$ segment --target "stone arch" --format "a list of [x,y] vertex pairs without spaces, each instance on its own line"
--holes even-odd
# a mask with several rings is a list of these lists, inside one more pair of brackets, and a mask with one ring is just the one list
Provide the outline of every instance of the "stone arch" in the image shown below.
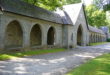
[[92,32],[89,37],[90,41],[89,39],[89,42],[92,43],[92,35],[93,37]]
[[101,34],[100,36],[100,43],[101,41]]
[[77,32],[77,45],[81,46],[83,43],[83,29],[81,25],[79,25]]
[[95,32],[93,35],[93,43],[95,43]]
[[97,36],[97,42],[99,42],[99,33]]
[[30,45],[33,46],[40,46],[42,43],[42,33],[40,25],[36,24],[32,27],[30,34]]
[[91,36],[92,39],[92,43],[94,43],[94,34],[92,32],[92,38]]
[[98,42],[100,42],[100,33],[98,37]]
[[98,42],[98,34],[96,32],[96,42]]
[[55,43],[55,28],[54,27],[50,27],[48,30],[47,37],[47,44],[50,45],[54,45]]
[[71,40],[73,43],[73,32],[71,35]]
[[11,21],[7,26],[5,32],[5,47],[8,48],[13,48],[22,47],[23,43],[23,31],[21,26],[19,22],[15,20]]

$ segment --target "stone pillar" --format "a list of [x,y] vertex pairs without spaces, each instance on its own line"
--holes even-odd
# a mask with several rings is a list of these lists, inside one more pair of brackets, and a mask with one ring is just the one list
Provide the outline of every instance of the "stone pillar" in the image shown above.
[[6,26],[2,23],[4,22],[0,22],[0,50],[4,50],[5,42],[5,31],[4,26]]
[[[41,25],[42,29],[42,45],[44,49],[48,47],[47,41],[49,28],[51,27],[51,25],[43,24]],[[55,31],[55,35],[56,36],[56,33]],[[56,40],[54,40],[55,41],[56,43]],[[55,37],[55,39],[57,38]]]
[[47,32],[49,31],[45,30],[47,29],[42,27],[42,45],[45,49],[47,46]]
[[22,21],[21,23],[23,34],[23,50],[28,51],[26,50],[30,50],[30,33],[31,29],[30,31],[31,26],[30,28],[31,23]]
[[25,32],[27,31],[23,32],[23,48],[25,51],[30,50],[30,36],[29,31]]
[[4,50],[5,46],[5,31],[7,20],[6,22],[5,17],[4,19],[0,13],[0,50]]

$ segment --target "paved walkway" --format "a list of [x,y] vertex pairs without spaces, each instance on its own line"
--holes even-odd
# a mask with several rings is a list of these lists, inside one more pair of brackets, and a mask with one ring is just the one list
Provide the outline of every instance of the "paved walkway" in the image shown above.
[[110,52],[110,42],[109,44],[99,45],[100,46],[85,47],[81,47],[70,50],[68,50],[64,52],[55,53],[42,55],[32,56],[27,57],[23,58],[13,59],[15,60],[0,61],[0,75],[63,75],[71,69],[76,67],[90,59],[103,54],[103,53],[107,53]]

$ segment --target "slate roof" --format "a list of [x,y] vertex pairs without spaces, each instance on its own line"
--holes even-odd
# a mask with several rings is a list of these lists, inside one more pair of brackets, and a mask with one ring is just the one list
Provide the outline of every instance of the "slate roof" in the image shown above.
[[[0,0],[0,10],[8,12],[12,12],[13,13],[22,15],[26,16],[40,19],[53,22],[63,24],[70,24],[74,25],[77,20],[78,16],[80,13],[80,11],[83,5],[82,3],[72,4],[63,6],[64,10],[65,11],[60,10],[60,14],[59,12],[55,13],[44,9],[30,4],[23,2],[19,0]],[[105,33],[101,30],[94,27],[90,26],[87,25],[89,30],[93,32],[95,32],[103,34]]]
[[65,11],[58,9],[57,10],[55,13],[59,14],[62,18],[63,23],[65,24],[72,25],[72,21],[71,20]]
[[8,12],[10,12],[22,15],[26,16],[40,19],[53,22],[63,24],[62,17],[61,19],[60,15],[53,12],[51,12],[42,8],[29,4],[19,0],[0,0],[0,10]]
[[102,30],[89,25],[90,26],[88,26],[90,31],[98,33],[105,34]]

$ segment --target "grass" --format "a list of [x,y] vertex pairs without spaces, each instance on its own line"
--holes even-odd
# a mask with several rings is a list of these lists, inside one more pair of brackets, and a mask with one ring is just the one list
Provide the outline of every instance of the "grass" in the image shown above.
[[109,43],[107,42],[98,42],[96,43],[90,43],[89,46],[92,46],[104,44]]
[[91,60],[88,62],[84,64],[83,64],[79,67],[74,70],[73,70],[66,75],[110,75],[110,54],[105,54],[103,55]]
[[15,58],[27,56],[38,55],[43,54],[52,53],[64,51],[66,50],[63,48],[59,48],[61,49],[54,49],[40,50],[35,50],[31,51],[19,52],[11,52],[3,54],[0,54],[0,60],[6,60]]

